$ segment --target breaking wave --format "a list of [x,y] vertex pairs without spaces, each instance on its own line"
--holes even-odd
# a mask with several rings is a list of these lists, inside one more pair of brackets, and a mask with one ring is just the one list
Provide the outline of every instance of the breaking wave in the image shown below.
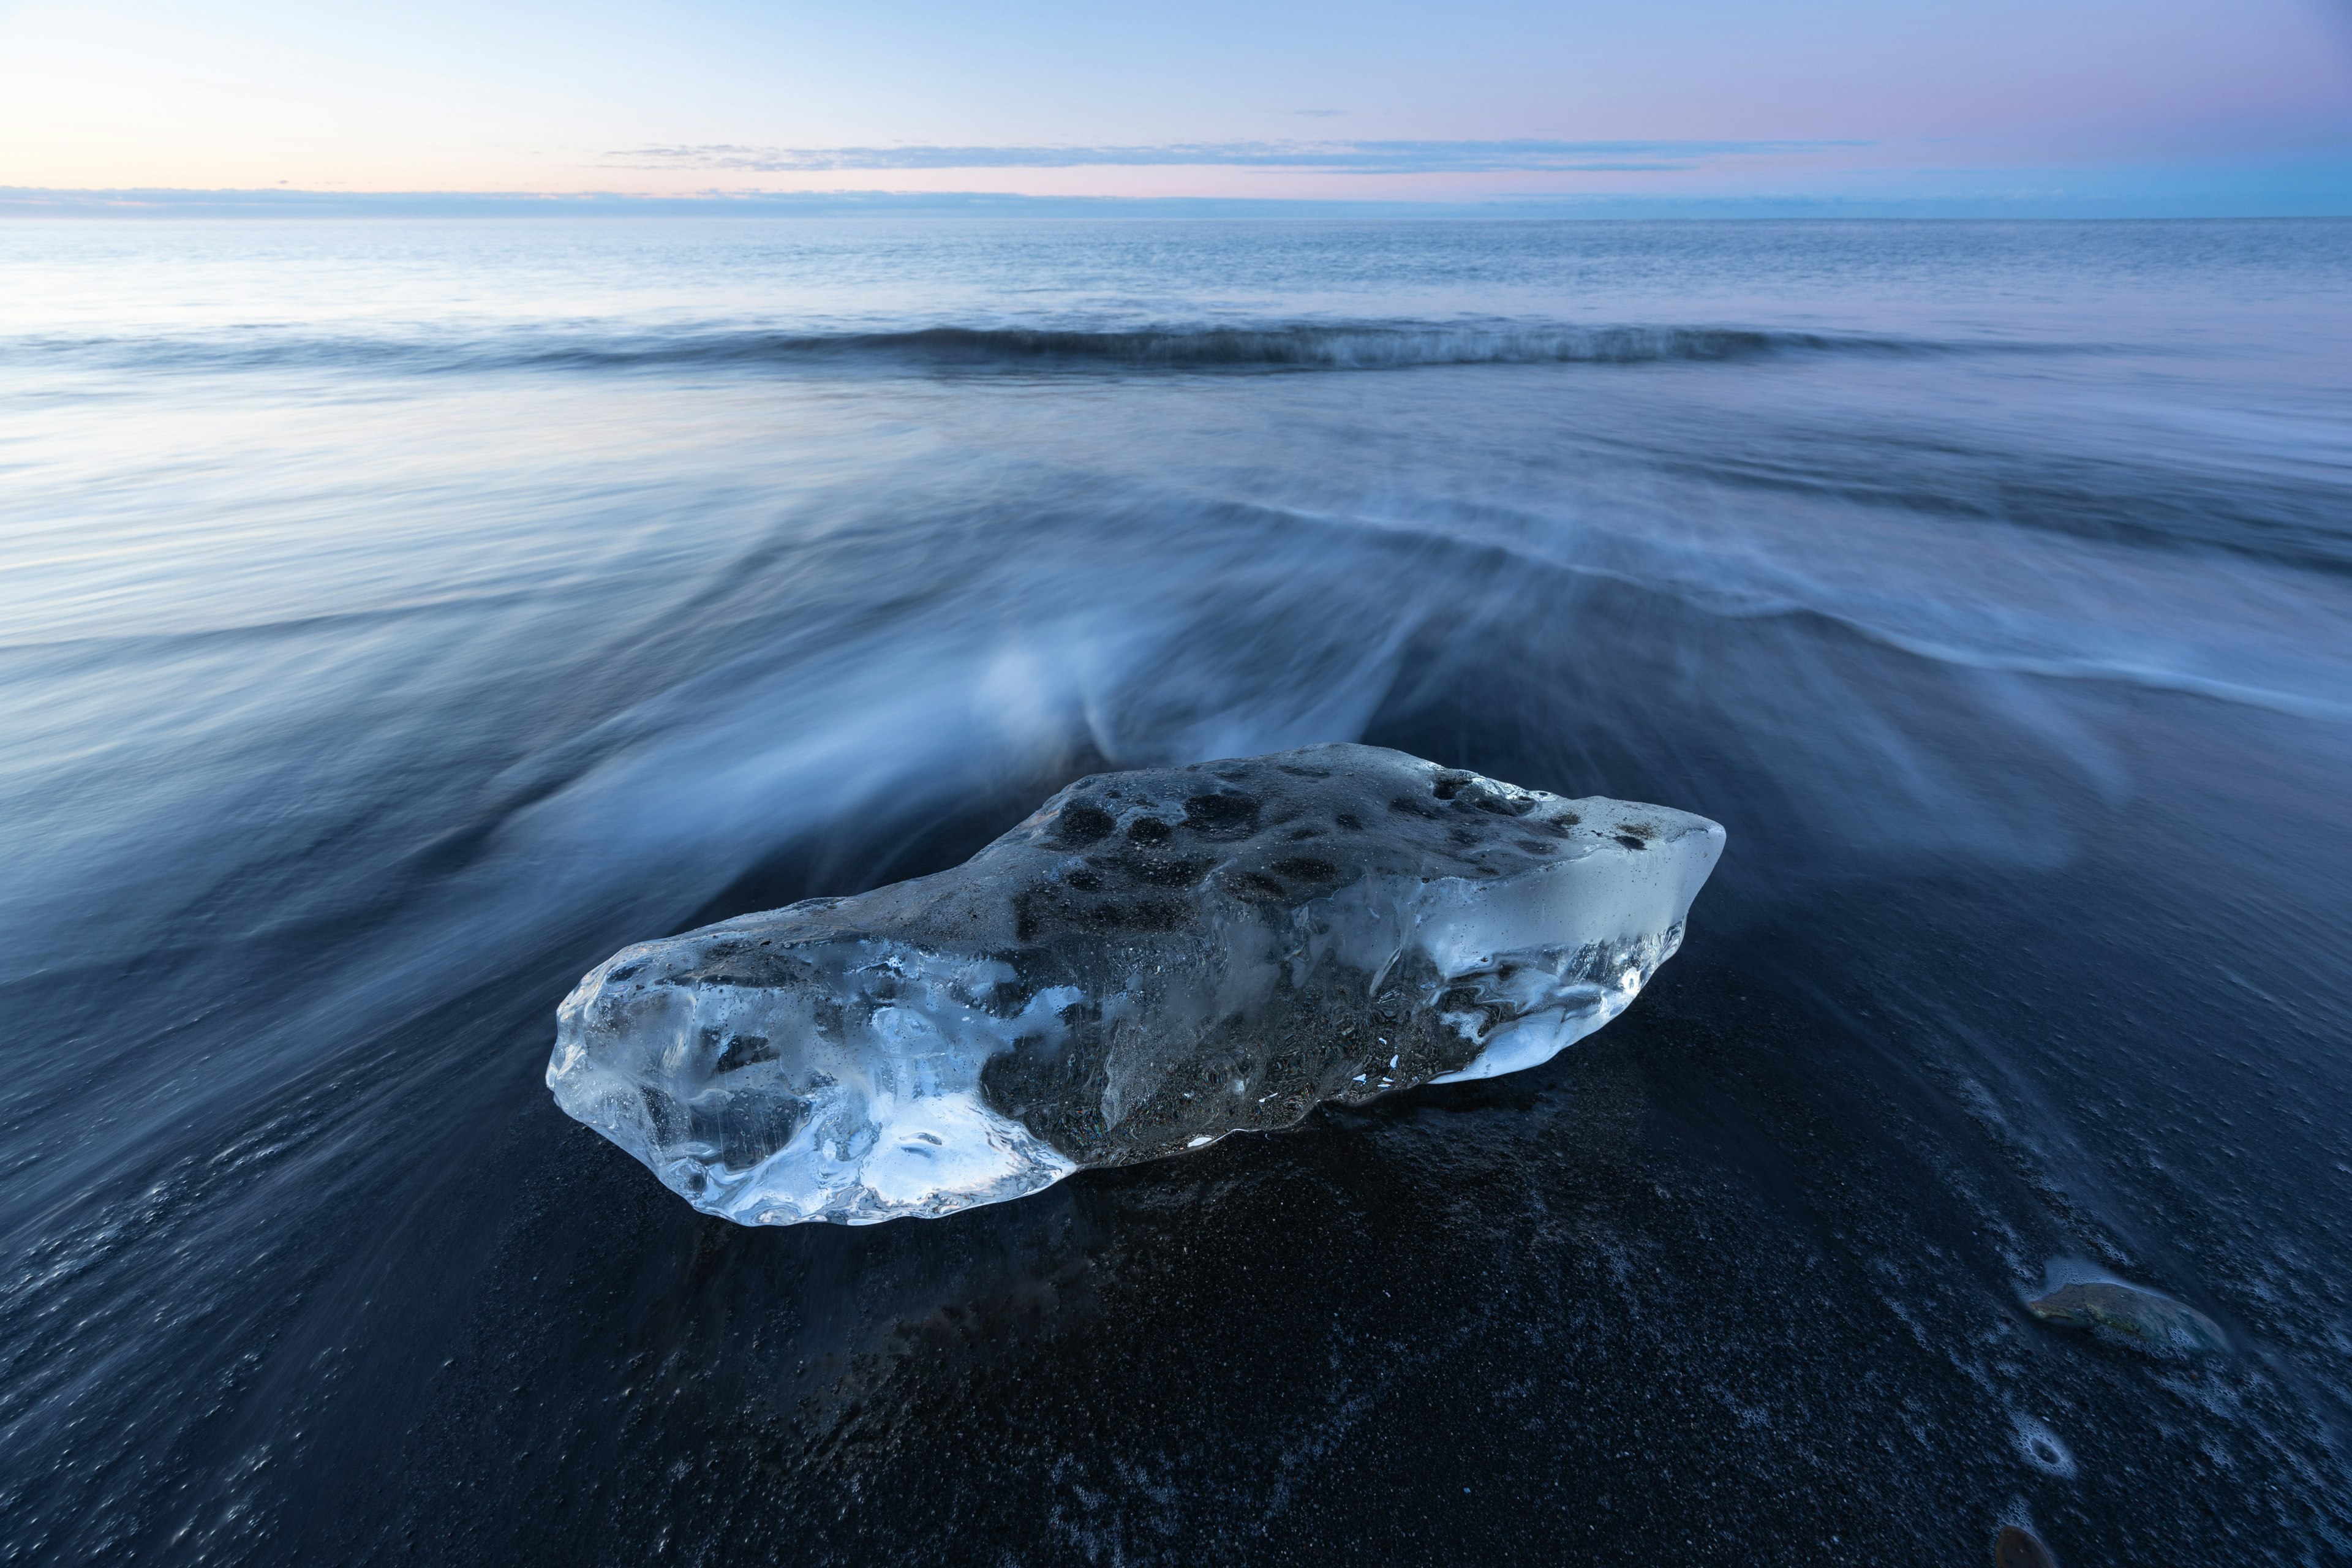
[[1459,365],[1642,364],[1749,361],[1804,355],[1892,357],[2077,351],[2072,345],[1687,325],[1458,324],[1393,321],[1246,325],[1158,325],[1117,329],[938,325],[898,331],[793,331],[739,327],[623,331],[534,328],[460,340],[439,337],[282,335],[265,326],[177,339],[26,337],[0,351],[0,359],[67,358],[184,369],[315,365],[433,373],[503,369],[772,368],[871,366],[881,371],[1368,371]]
[[1122,331],[941,326],[904,331],[804,335],[739,333],[548,351],[536,357],[541,363],[883,358],[952,366],[1088,366],[1264,369],[1389,369],[1454,364],[1633,363],[1743,359],[1797,353],[1918,353],[1949,352],[1958,345],[1915,340],[1718,327],[1643,326],[1475,326],[1403,323],[1337,325],[1153,327]]

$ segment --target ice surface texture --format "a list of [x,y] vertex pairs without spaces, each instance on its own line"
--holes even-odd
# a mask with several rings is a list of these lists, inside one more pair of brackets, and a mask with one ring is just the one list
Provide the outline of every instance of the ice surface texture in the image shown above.
[[1237,761],[1089,776],[1071,785],[959,868],[846,898],[818,899],[625,949],[588,974],[562,1005],[547,1080],[562,1108],[635,1155],[698,1209],[750,1225],[934,1216],[1037,1191],[1079,1168],[1148,1161],[1203,1146],[1233,1131],[1287,1127],[1324,1100],[1359,1104],[1394,1089],[1492,1076],[1538,1065],[1619,1014],[1681,942],[1686,913],[1725,843],[1715,822],[1656,806],[1532,792],[1381,748],[1334,743]]

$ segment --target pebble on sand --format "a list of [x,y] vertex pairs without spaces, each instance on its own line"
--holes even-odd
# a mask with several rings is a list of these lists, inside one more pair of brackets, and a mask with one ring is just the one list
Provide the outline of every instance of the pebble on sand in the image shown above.
[[2055,1561],[2049,1550],[2034,1534],[2020,1526],[2004,1526],[1995,1538],[1993,1553],[1996,1568],[2055,1568]]

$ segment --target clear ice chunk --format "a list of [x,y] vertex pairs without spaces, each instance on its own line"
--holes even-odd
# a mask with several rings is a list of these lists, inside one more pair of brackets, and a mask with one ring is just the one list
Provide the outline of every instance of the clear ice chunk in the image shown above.
[[1722,850],[1724,829],[1689,813],[1601,798],[1563,799],[1375,747],[1335,743],[1248,759],[1092,776],[1075,783],[959,868],[850,897],[818,899],[626,948],[586,975],[562,1005],[547,1080],[562,1108],[637,1157],[698,1209],[749,1225],[930,1216],[1028,1194],[1078,1169],[1177,1155],[1236,1132],[1293,1125],[1322,1100],[1359,1104],[1396,1089],[1488,1077],[1536,1066],[1617,1016],[1680,943],[1689,906]]

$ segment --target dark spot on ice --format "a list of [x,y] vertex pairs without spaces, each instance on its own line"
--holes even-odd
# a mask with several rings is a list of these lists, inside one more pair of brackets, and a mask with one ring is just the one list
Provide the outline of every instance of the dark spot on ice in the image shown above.
[[1080,868],[1066,873],[1065,879],[1068,886],[1085,892],[1098,892],[1104,888],[1105,882],[1101,876],[1090,868]]
[[1250,889],[1276,899],[1286,898],[1289,891],[1282,883],[1271,877],[1256,872],[1241,873],[1234,880]]
[[1455,986],[1444,991],[1437,999],[1437,1007],[1441,1013],[1446,1013],[1475,1016],[1479,1019],[1478,1031],[1482,1036],[1495,1024],[1501,1010],[1497,1005],[1482,1000],[1477,991],[1471,986]]
[[1062,809],[1055,826],[1055,837],[1063,846],[1076,847],[1092,843],[1111,833],[1116,826],[1115,819],[1102,807],[1087,803],[1075,803]]
[[1002,1018],[1018,1017],[1039,987],[1035,982],[1017,979],[1001,982],[982,991],[975,999],[976,1005],[988,1016]]
[[1274,863],[1269,868],[1279,876],[1309,882],[1321,882],[1336,880],[1339,875],[1339,868],[1329,861],[1311,857],[1292,857]]
[[1647,847],[1645,840],[1625,834],[1615,835],[1616,842],[1627,848],[1636,850],[1645,850]]
[[1192,796],[1185,805],[1185,826],[1210,837],[1229,839],[1246,838],[1255,831],[1260,803],[1247,794],[1222,793]]
[[1129,910],[1124,923],[1138,929],[1166,931],[1181,929],[1190,921],[1190,906],[1182,901],[1147,899],[1138,900]]
[[1297,842],[1314,838],[1322,836],[1324,830],[1312,826],[1299,828],[1285,836],[1285,842]]
[[1432,820],[1438,813],[1424,802],[1409,796],[1398,796],[1391,801],[1391,811]]
[[1038,889],[1023,891],[1014,900],[1016,941],[1026,942],[1034,941],[1041,927],[1038,906],[1048,901]]
[[1557,852],[1556,847],[1539,840],[1523,838],[1515,841],[1517,847],[1527,853],[1539,855],[1550,855]]
[[1335,816],[1334,820],[1337,826],[1349,831],[1361,831],[1363,826],[1360,820],[1351,813],[1341,813]]
[[1142,816],[1130,823],[1127,830],[1127,837],[1137,843],[1152,844],[1164,843],[1173,836],[1173,827],[1169,823],[1155,817]]
[[764,1037],[738,1035],[730,1038],[713,1067],[714,1075],[730,1072],[761,1062],[777,1059],[779,1053],[771,1047],[769,1040]]
[[1208,858],[1162,858],[1140,856],[1129,856],[1119,858],[1118,867],[1136,879],[1155,886],[1171,888],[1190,887],[1198,883],[1213,867],[1213,861]]
[[1278,771],[1294,776],[1320,779],[1331,776],[1330,770],[1286,764],[1277,764]]
[[1515,795],[1472,773],[1454,772],[1439,773],[1432,786],[1432,792],[1438,800],[1451,802],[1457,811],[1475,810],[1499,816],[1522,816],[1534,810],[1535,800]]

